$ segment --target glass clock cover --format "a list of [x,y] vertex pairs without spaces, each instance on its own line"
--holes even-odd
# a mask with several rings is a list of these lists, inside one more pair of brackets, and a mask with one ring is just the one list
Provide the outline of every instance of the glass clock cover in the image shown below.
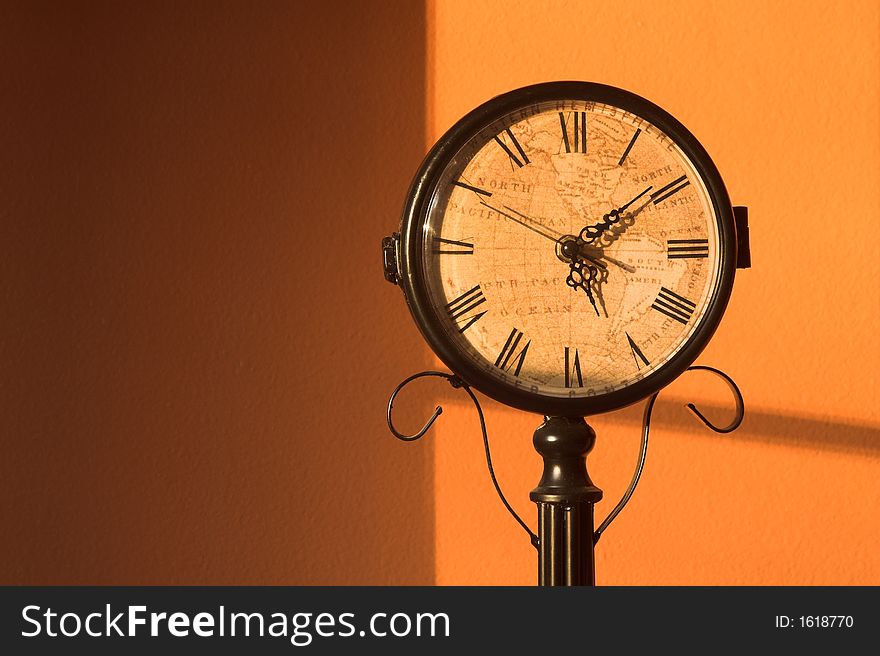
[[633,94],[601,85],[571,82],[536,85],[496,98],[459,121],[430,153],[414,183],[404,217],[400,254],[402,283],[416,321],[440,358],[467,382],[507,404],[546,414],[590,414],[629,404],[659,389],[691,364],[713,332],[728,299],[735,269],[736,244],[732,210],[718,172],[696,139],[666,112]]

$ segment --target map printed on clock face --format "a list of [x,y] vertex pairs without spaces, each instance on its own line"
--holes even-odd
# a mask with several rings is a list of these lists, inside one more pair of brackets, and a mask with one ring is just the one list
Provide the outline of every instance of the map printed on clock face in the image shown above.
[[448,337],[473,364],[499,381],[540,394],[563,398],[596,396],[628,387],[662,367],[684,347],[706,314],[722,268],[718,219],[703,181],[678,144],[647,120],[611,105],[587,101],[542,102],[506,115],[474,136],[452,159],[443,172],[431,202],[424,227],[423,263],[431,302]]

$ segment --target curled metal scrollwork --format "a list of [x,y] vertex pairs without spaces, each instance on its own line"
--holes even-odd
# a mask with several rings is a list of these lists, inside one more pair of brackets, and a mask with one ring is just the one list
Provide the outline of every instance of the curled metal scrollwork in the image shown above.
[[412,435],[403,434],[395,428],[392,418],[392,411],[394,402],[404,387],[414,380],[424,377],[439,377],[447,380],[453,388],[462,389],[467,393],[477,411],[481,429],[487,465],[491,480],[500,499],[507,510],[529,536],[531,544],[537,549],[539,545],[539,538],[528,526],[510,505],[503,493],[496,477],[492,463],[485,419],[481,406],[477,398],[469,386],[456,376],[438,371],[425,371],[410,376],[400,383],[393,391],[387,407],[386,419],[389,430],[399,439],[405,441],[414,441],[423,437],[443,411],[442,406],[438,405],[420,430]]
[[[594,533],[594,544],[598,541],[602,534],[623,509],[632,496],[640,479],[645,463],[653,409],[660,390],[651,396],[646,405],[643,419],[642,434],[637,465],[629,486],[621,499]],[[726,434],[734,431],[741,425],[745,414],[743,397],[738,387],[731,377],[716,368],[703,365],[695,365],[690,367],[685,371],[697,371],[701,370],[711,372],[723,379],[734,394],[736,406],[735,417],[727,427],[718,427],[713,423],[692,403],[688,403],[686,407],[706,426],[715,433]]]
[[[411,382],[422,377],[438,377],[447,380],[453,388],[462,389],[468,394],[477,411],[482,434],[487,465],[492,482],[504,506],[530,537],[531,544],[538,549],[539,539],[511,506],[504,495],[497,480],[492,463],[485,419],[479,402],[470,387],[455,375],[437,371],[424,371],[412,375],[401,382],[393,391],[388,403],[386,417],[388,428],[396,438],[405,441],[415,441],[423,437],[443,412],[442,406],[438,405],[420,430],[410,435],[402,433],[395,428],[392,417],[393,406],[398,394]],[[642,434],[637,465],[630,483],[622,498],[594,533],[594,544],[620,513],[633,495],[639,481],[645,465],[653,408],[662,389],[649,397],[643,417]],[[693,365],[687,371],[708,371],[723,379],[734,394],[736,406],[736,414],[730,424],[724,427],[715,426],[692,402],[687,404],[688,409],[709,429],[720,434],[725,434],[735,431],[741,424],[744,418],[744,403],[742,395],[735,382],[725,373],[715,368],[703,365]]]
[[424,371],[408,377],[397,386],[392,393],[389,399],[386,415],[386,421],[389,429],[396,438],[403,441],[414,441],[420,439],[431,427],[438,417],[443,411],[442,406],[437,405],[433,413],[419,431],[411,435],[407,435],[400,432],[395,428],[392,417],[393,404],[401,390],[411,382],[419,378],[426,377],[438,377],[446,379],[453,387],[457,386],[458,379],[452,375],[436,371]]
[[718,427],[708,420],[693,403],[688,403],[687,406],[698,419],[711,430],[720,434],[726,434],[735,431],[741,424],[744,418],[744,401],[741,392],[732,378],[723,372],[712,367],[701,365],[690,366],[688,371],[697,370],[705,370],[713,373],[720,377],[724,380],[735,396],[736,408],[736,413],[734,418],[728,426],[724,427]]

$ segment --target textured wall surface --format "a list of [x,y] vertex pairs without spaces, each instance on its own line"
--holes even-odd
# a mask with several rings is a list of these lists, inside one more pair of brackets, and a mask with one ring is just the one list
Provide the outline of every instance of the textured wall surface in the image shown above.
[[[498,2],[437,0],[429,5],[429,134],[435,140],[463,114],[494,95],[527,84],[556,79],[583,79],[620,86],[649,98],[675,115],[703,142],[724,177],[733,202],[750,206],[753,269],[739,273],[727,315],[700,362],[720,367],[738,380],[749,410],[741,431],[724,438],[706,432],[681,406],[693,398],[721,423],[731,415],[725,385],[692,373],[672,385],[656,409],[657,422],[643,480],[629,507],[608,531],[597,550],[598,581],[603,584],[880,584],[880,411],[878,393],[880,302],[878,248],[880,241],[880,80],[880,8],[876,2],[546,2],[537,0]],[[443,416],[436,439],[437,582],[443,584],[531,584],[535,579],[535,553],[495,497],[483,461],[477,421],[462,403]],[[534,525],[535,511],[527,496],[540,476],[540,462],[530,443],[540,417],[509,410],[490,402],[487,418],[494,443],[495,468],[512,503]],[[641,407],[592,419],[599,440],[588,464],[594,481],[606,492],[596,518],[605,516],[625,489],[635,463]]]
[[[880,411],[878,403],[880,109],[878,94],[880,14],[876,3],[669,2],[433,2],[421,2],[132,4],[5,4],[0,11],[0,367],[0,583],[533,583],[535,553],[493,496],[472,411],[447,389],[426,382],[400,403],[402,429],[417,426],[439,392],[448,408],[428,442],[403,446],[383,428],[385,395],[398,380],[431,360],[396,291],[379,277],[378,238],[394,229],[407,185],[427,146],[463,113],[499,92],[547,79],[587,79],[629,88],[668,109],[701,139],[725,177],[733,201],[751,207],[754,269],[739,274],[729,312],[701,361],[723,367],[740,383],[750,411],[740,432],[725,438],[706,433],[680,406],[692,398],[724,421],[729,400],[722,385],[695,375],[675,383],[658,405],[657,426],[642,487],[598,547],[598,580],[604,584],[880,583]],[[535,512],[526,495],[540,476],[530,437],[540,418],[486,403],[498,474],[511,501],[531,523]],[[602,518],[628,483],[638,446],[639,407],[593,419],[599,438],[589,469],[606,496],[597,513]]]
[[424,151],[424,10],[420,3],[259,3],[25,3],[0,7],[0,368],[0,583],[431,583],[434,549],[430,449],[407,449],[389,436],[384,426],[384,400],[400,374],[428,360],[413,324],[385,311],[400,295],[382,280],[378,239],[393,228],[409,181]]

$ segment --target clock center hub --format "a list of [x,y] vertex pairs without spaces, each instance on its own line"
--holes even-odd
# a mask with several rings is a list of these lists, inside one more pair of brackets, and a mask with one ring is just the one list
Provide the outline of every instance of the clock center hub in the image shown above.
[[569,263],[573,261],[579,254],[580,248],[576,238],[570,235],[565,235],[557,243],[556,253],[558,258],[564,262]]

